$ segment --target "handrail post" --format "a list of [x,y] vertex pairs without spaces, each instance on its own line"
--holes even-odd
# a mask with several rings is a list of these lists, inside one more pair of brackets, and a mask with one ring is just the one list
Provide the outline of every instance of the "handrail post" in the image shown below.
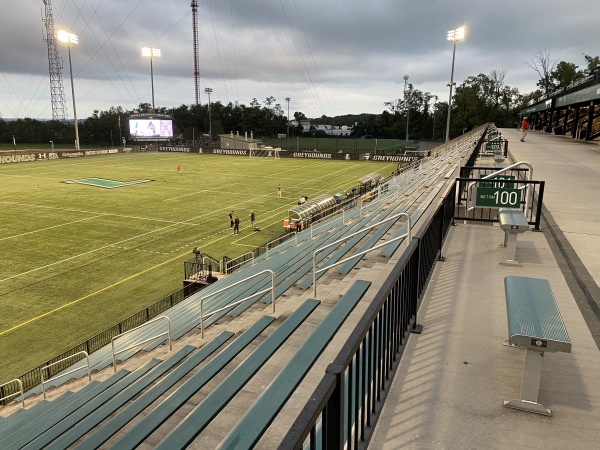
[[275,313],[275,275],[274,271],[270,270],[271,276],[271,280],[272,284],[271,288],[272,308],[272,312]]
[[200,321],[201,335],[201,339],[204,339],[204,330],[203,321],[204,317],[203,310],[203,305],[205,297],[202,297],[200,301]]

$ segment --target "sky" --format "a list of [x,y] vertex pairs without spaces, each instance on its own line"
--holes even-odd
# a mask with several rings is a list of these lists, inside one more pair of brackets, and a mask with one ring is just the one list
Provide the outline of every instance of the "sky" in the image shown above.
[[[454,80],[459,85],[468,77],[500,70],[506,71],[505,83],[525,94],[536,89],[538,74],[527,65],[540,52],[549,51],[552,59],[585,66],[584,54],[600,56],[600,35],[597,21],[600,11],[599,0],[574,0],[568,3],[556,0],[504,1],[455,0],[198,0],[198,47],[200,74],[200,104],[209,102],[204,88],[212,88],[211,102],[250,104],[254,97],[262,104],[272,95],[287,115],[289,97],[290,117],[298,110],[310,118],[348,114],[382,113],[386,103],[402,97],[407,74],[413,87],[448,102],[453,46],[446,38],[447,30],[466,26],[466,39],[456,44]],[[77,114],[80,119],[111,107],[136,108],[141,103],[152,103],[152,80],[156,107],[174,108],[195,103],[192,14],[189,0],[51,0],[55,27],[78,35],[79,44],[71,48]],[[0,116],[6,118],[52,119],[45,25],[42,20],[45,0],[11,2],[0,29]],[[67,47],[59,43],[63,66],[62,76],[68,115],[72,119],[72,100]],[[151,61],[140,53],[143,46],[161,48],[162,56]]]

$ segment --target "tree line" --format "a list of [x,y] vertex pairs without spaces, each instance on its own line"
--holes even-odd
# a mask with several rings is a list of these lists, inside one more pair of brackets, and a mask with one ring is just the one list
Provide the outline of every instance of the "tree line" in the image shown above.
[[[600,68],[600,57],[584,55],[587,67],[581,68],[573,63],[553,59],[549,50],[543,50],[536,55],[526,64],[539,75],[536,91],[525,94],[505,83],[506,69],[497,69],[489,73],[470,76],[456,87],[452,101],[450,137],[455,137],[486,122],[493,122],[500,127],[511,127],[518,121],[518,112],[531,103],[547,97],[553,92],[587,76]],[[213,136],[234,131],[253,133],[255,137],[274,137],[285,132],[292,136],[301,136],[306,133],[299,121],[308,119],[301,111],[293,112],[296,127],[288,127],[287,117],[282,106],[271,96],[260,102],[255,98],[249,104],[213,102],[209,105],[183,105],[170,109],[160,107],[154,112],[173,116],[174,138],[183,141],[198,139],[211,129]],[[379,114],[346,115],[333,117],[322,116],[311,120],[311,124],[352,125],[352,138],[365,136],[374,138],[405,139],[407,131],[411,140],[430,139],[441,140],[445,138],[448,103],[430,93],[408,86],[402,97],[383,102],[384,110]],[[123,136],[128,137],[128,115],[151,112],[151,104],[143,103],[133,110],[126,110],[119,106],[103,111],[95,110],[91,116],[79,123],[80,146],[110,146],[119,145]],[[17,143],[47,144],[51,141],[57,145],[75,143],[73,124],[56,121],[43,121],[26,118],[8,122],[0,119],[0,142],[6,144]],[[308,135],[319,135],[315,128],[311,128]]]

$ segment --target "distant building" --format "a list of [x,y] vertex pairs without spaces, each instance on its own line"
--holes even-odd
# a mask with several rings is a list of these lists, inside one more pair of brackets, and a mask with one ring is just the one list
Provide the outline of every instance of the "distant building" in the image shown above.
[[252,132],[249,139],[246,132],[244,136],[239,136],[239,132],[235,134],[232,131],[229,135],[225,134],[219,135],[220,141],[220,148],[225,149],[255,150],[258,149],[263,148],[264,144],[261,140],[254,139]]
[[290,121],[289,122],[289,126],[293,128],[295,128],[299,125],[301,125],[303,129],[303,133],[309,133],[310,131],[311,125],[309,120],[301,120],[299,121],[295,119]]
[[297,127],[299,123],[303,129],[303,133],[322,132],[329,136],[341,137],[344,136],[350,136],[352,132],[352,127],[344,125],[342,126],[336,126],[324,124],[318,125],[311,125],[310,120],[301,120],[298,122],[297,120],[293,120],[289,122],[291,127]]

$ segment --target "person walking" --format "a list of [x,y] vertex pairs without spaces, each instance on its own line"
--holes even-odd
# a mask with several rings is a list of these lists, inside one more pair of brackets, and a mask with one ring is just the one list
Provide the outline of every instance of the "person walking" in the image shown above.
[[528,122],[526,117],[523,117],[523,119],[520,125],[521,134],[521,138],[520,140],[521,142],[525,142],[525,138],[527,134],[529,126]]
[[282,193],[281,186],[279,183],[277,190],[277,196],[280,198],[282,198]]
[[254,229],[255,215],[254,211],[252,209],[249,215],[250,221],[251,221],[251,225],[252,229]]
[[239,227],[240,221],[237,215],[236,214],[234,221],[234,229],[233,233],[234,235],[239,234]]
[[179,176],[181,173],[181,167],[178,163],[177,168],[177,172]]
[[234,226],[234,218],[233,211],[231,211],[228,216],[230,221],[230,228],[233,228]]

